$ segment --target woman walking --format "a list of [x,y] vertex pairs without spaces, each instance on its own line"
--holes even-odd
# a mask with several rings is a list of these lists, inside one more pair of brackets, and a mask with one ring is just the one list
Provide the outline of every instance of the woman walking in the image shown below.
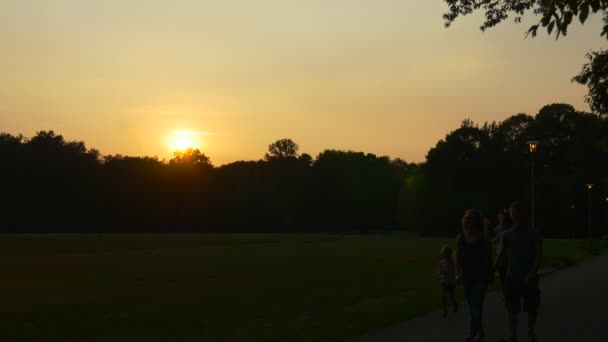
[[462,280],[465,296],[468,302],[470,318],[470,333],[466,340],[467,342],[472,341],[477,342],[482,341],[484,336],[483,323],[483,308],[486,291],[492,275],[492,261],[491,242],[487,235],[487,225],[480,210],[474,209],[469,209],[465,213],[462,219],[462,231],[457,237],[455,261],[457,280]]

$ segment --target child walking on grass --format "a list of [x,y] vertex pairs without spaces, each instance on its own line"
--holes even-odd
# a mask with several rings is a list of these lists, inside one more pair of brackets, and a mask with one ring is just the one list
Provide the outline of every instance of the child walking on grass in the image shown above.
[[458,311],[458,305],[455,298],[455,289],[456,285],[455,276],[455,269],[452,249],[447,246],[443,246],[441,250],[441,257],[439,265],[439,271],[441,286],[443,305],[443,318],[447,318],[447,312],[448,298],[452,303],[454,312]]

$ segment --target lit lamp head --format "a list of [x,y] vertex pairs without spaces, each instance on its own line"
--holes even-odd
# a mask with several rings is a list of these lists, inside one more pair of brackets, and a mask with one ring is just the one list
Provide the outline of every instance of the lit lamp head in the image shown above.
[[586,186],[587,190],[591,191],[593,188],[593,184],[589,183],[591,184],[586,184]]
[[537,147],[539,143],[538,141],[528,141],[527,143],[529,147],[529,152],[532,153],[536,153],[537,151]]

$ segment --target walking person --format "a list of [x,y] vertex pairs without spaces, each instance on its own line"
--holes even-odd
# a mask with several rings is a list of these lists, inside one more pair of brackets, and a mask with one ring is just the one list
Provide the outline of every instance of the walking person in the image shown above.
[[[494,229],[492,241],[496,246],[496,256],[500,255],[502,246],[500,242],[502,238],[502,234],[512,228],[512,220],[507,210],[503,209],[499,211],[498,217],[499,223]],[[507,266],[507,258],[504,256],[500,263],[496,262],[495,269],[499,275],[499,279],[503,295],[503,298],[505,298],[505,282]]]
[[540,293],[538,271],[542,257],[542,237],[539,231],[529,225],[528,207],[517,201],[510,206],[510,214],[513,221],[513,228],[502,234],[500,253],[497,258],[497,264],[504,263],[506,259],[505,300],[508,316],[509,342],[517,342],[518,313],[522,311],[522,300],[523,302],[523,310],[528,313],[528,342],[537,342],[536,329],[535,331],[538,310],[540,303]]
[[462,219],[462,231],[457,237],[455,262],[456,268],[456,280],[462,280],[465,296],[469,307],[470,323],[470,332],[466,340],[468,342],[477,342],[482,341],[484,337],[483,320],[483,306],[488,285],[492,276],[492,261],[491,242],[487,235],[487,226],[484,221],[481,211],[474,209],[469,209],[465,213]]
[[455,268],[452,249],[448,246],[443,246],[441,250],[441,258],[439,264],[439,270],[441,290],[442,295],[443,311],[442,317],[446,319],[448,311],[448,300],[450,300],[453,308],[454,313],[458,311],[458,304],[455,297],[455,290],[456,286],[455,275]]

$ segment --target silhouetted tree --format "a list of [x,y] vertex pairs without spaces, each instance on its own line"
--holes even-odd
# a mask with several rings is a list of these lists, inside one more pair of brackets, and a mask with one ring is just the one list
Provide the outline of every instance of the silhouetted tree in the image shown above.
[[182,151],[178,150],[173,153],[173,158],[169,162],[170,165],[184,165],[201,166],[212,167],[212,164],[209,157],[208,157],[198,149],[194,149],[190,147]]
[[585,98],[586,102],[590,105],[591,110],[600,115],[608,115],[608,50],[602,50],[598,51],[593,51],[587,54],[586,56],[589,62],[584,65],[580,73],[571,80],[583,85],[587,85],[589,89],[588,94]]
[[[453,186],[465,186],[473,190],[478,189],[486,183],[487,164],[485,159],[486,155],[485,152],[489,139],[488,132],[480,128],[471,121],[467,119],[462,122],[461,127],[450,133],[433,148],[427,153],[427,169],[434,182],[451,184]],[[450,171],[446,175],[446,169]]]
[[521,113],[516,115],[512,116],[501,122],[491,132],[493,141],[502,147],[502,152],[519,154],[528,147],[522,144],[522,142],[533,140],[533,137],[530,136],[530,128],[534,121],[534,117]]
[[311,166],[313,162],[312,156],[306,153],[302,153],[298,158],[304,165]]
[[0,133],[0,177],[3,185],[0,194],[0,231],[10,231],[10,221],[16,219],[24,213],[25,200],[24,187],[24,181],[23,158],[23,135],[14,136],[7,133]]
[[2,208],[7,210],[3,218],[20,221],[24,225],[32,225],[41,219],[45,223],[37,225],[36,229],[40,231],[54,231],[58,229],[65,231],[76,229],[77,222],[89,219],[95,210],[88,200],[94,198],[96,171],[99,165],[99,152],[92,149],[88,151],[83,142],[75,141],[67,142],[61,135],[57,135],[52,131],[41,131],[29,140],[20,137],[11,137],[3,135],[4,148],[0,148],[3,158],[2,177],[8,181],[5,192],[14,194],[10,204]]
[[603,16],[604,26],[601,35],[608,37],[608,0],[556,0],[552,1],[540,0],[445,0],[449,7],[448,11],[443,16],[447,28],[460,16],[465,16],[480,10],[484,11],[485,20],[480,29],[485,30],[495,26],[507,19],[511,15],[515,15],[514,22],[521,22],[523,16],[529,12],[541,16],[539,23],[528,28],[528,33],[535,36],[540,27],[546,28],[550,36],[554,30],[557,38],[561,35],[565,36],[572,21],[576,18],[583,24],[591,13],[599,13]]
[[117,155],[105,156],[99,172],[99,220],[104,221],[115,231],[156,231],[155,225],[167,222],[175,204],[173,194],[174,188],[170,182],[171,180],[165,171],[166,165],[155,157],[136,157]]
[[537,225],[545,229],[548,235],[567,235],[572,233],[567,226],[580,224],[576,219],[583,220],[585,213],[578,208],[586,208],[583,184],[590,182],[601,185],[602,191],[608,191],[608,135],[608,121],[592,114],[577,111],[569,104],[552,104],[544,107],[533,117],[523,114],[513,116],[499,123],[485,124],[481,127],[467,120],[459,128],[448,135],[429,151],[425,165],[426,174],[419,175],[414,179],[423,180],[411,184],[404,196],[414,196],[425,203],[405,216],[410,218],[419,212],[419,221],[425,224],[419,229],[427,234],[442,232],[448,227],[455,233],[458,222],[454,220],[465,207],[479,207],[492,214],[512,200],[528,197],[531,183],[531,159],[526,142],[530,140],[540,140],[539,150],[535,155],[535,168]]
[[317,210],[323,213],[325,223],[337,230],[352,230],[367,231],[398,226],[397,201],[405,173],[403,162],[392,163],[388,157],[378,157],[372,154],[349,151],[326,150],[319,154],[313,166],[314,178],[317,182],[318,198],[316,202],[318,206]]
[[0,158],[8,157],[17,153],[17,150],[22,143],[23,143],[24,137],[20,134],[16,136],[6,133],[0,133]]
[[265,155],[266,160],[286,158],[295,158],[298,156],[298,152],[299,146],[295,142],[290,139],[281,139],[269,145],[268,151]]

